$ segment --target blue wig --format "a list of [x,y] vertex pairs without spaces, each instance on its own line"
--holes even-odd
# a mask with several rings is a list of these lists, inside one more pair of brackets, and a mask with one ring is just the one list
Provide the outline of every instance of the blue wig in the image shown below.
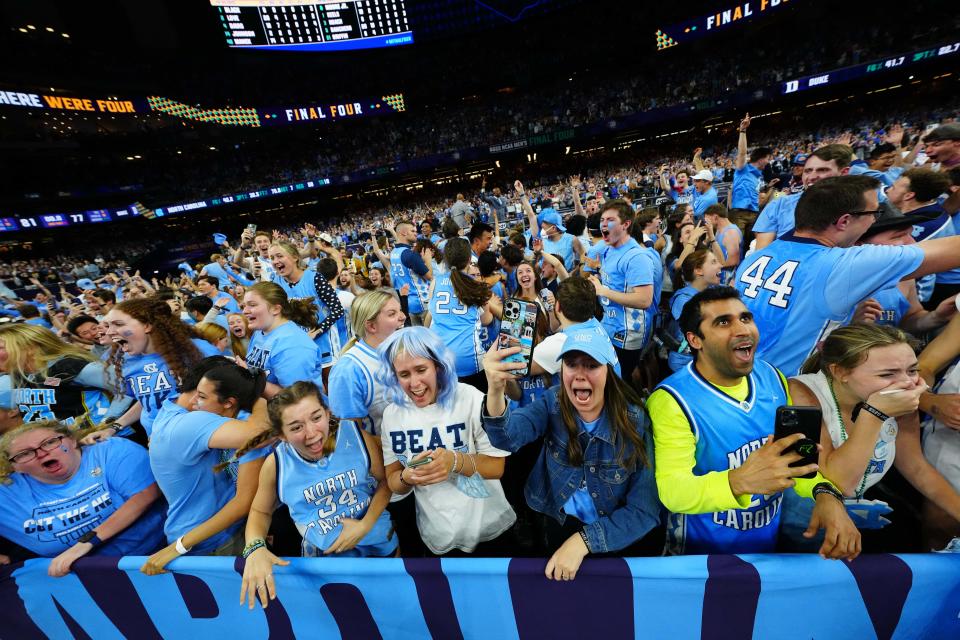
[[425,358],[434,361],[437,371],[437,404],[447,410],[452,409],[458,384],[454,354],[433,331],[421,326],[412,326],[397,330],[378,347],[380,367],[376,375],[377,380],[385,387],[385,394],[388,401],[401,406],[413,406],[412,402],[403,391],[394,370],[393,361],[402,354]]

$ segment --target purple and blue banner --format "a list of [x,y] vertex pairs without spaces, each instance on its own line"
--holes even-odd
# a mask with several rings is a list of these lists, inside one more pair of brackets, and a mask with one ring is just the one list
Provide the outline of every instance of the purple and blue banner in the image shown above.
[[49,638],[138,639],[189,638],[244,640],[248,638],[437,638],[450,639],[603,638],[657,638],[717,640],[757,639],[960,639],[960,555],[864,555],[852,563],[824,560],[812,555],[726,555],[661,558],[587,559],[573,582],[554,582],[544,578],[545,559],[292,559],[289,566],[274,569],[278,596],[265,611],[239,605],[242,561],[229,558],[183,557],[168,566],[173,572],[151,578],[138,572],[145,558],[93,558],[77,561],[71,574],[59,579],[47,577],[48,560],[31,560],[0,572],[0,637],[22,640]]

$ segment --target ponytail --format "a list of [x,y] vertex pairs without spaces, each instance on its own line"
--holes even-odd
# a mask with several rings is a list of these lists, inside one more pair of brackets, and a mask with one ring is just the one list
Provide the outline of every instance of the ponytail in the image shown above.
[[444,250],[444,262],[450,270],[450,280],[457,298],[463,304],[467,306],[482,306],[490,299],[492,292],[487,284],[479,280],[475,280],[461,272],[470,264],[471,249],[467,241],[461,238],[453,238],[447,241]]

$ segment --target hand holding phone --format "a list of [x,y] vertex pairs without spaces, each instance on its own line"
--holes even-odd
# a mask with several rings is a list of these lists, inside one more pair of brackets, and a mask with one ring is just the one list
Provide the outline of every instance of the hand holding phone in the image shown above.
[[[802,434],[803,438],[785,450],[782,454],[793,453],[800,455],[801,459],[789,465],[791,467],[800,467],[812,464],[817,464],[819,457],[819,448],[822,420],[822,410],[818,407],[792,406],[782,406],[777,409],[775,432],[775,440],[779,440],[796,433]],[[816,472],[798,476],[805,478],[815,478]]]
[[498,349],[502,350],[520,346],[520,352],[505,357],[502,362],[515,363],[522,363],[525,367],[513,371],[514,376],[521,377],[528,375],[532,361],[532,355],[534,347],[536,324],[540,309],[537,303],[510,297],[504,304],[503,317],[497,342]]

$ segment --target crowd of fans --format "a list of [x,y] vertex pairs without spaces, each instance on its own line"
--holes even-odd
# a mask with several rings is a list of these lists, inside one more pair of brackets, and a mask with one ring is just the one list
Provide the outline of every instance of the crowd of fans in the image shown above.
[[[754,48],[717,46],[691,66],[691,55],[642,56],[625,65],[596,63],[599,68],[584,68],[572,52],[552,63],[571,70],[566,74],[527,78],[524,68],[539,68],[536,62],[497,54],[504,75],[524,88],[455,98],[445,93],[446,76],[427,79],[421,94],[408,95],[408,112],[391,116],[327,124],[307,130],[301,127],[267,128],[260,131],[205,127],[202,137],[192,131],[198,124],[140,115],[132,132],[106,134],[97,120],[79,117],[57,127],[26,127],[21,130],[46,141],[67,139],[81,148],[96,147],[97,154],[68,151],[56,159],[44,158],[42,168],[27,162],[12,167],[11,184],[23,193],[48,195],[51,162],[64,163],[57,186],[60,191],[83,190],[89,185],[110,186],[135,185],[143,201],[155,206],[319,177],[339,177],[358,171],[468,148],[484,146],[544,132],[560,130],[685,103],[727,96],[736,92],[769,88],[786,80],[939,43],[957,33],[957,17],[945,19],[933,9],[907,34],[894,19],[871,25],[851,43],[846,20],[822,23],[817,16],[799,16],[794,28],[803,31],[806,20],[815,21],[820,38],[799,48],[790,38],[771,38]],[[276,70],[286,88],[303,86],[302,72]],[[306,84],[301,95],[289,98],[292,105],[303,101],[314,85]],[[278,95],[259,96],[260,104],[277,104]]]
[[737,123],[730,160],[695,149],[686,158],[525,183],[491,184],[453,198],[264,229],[250,223],[237,237],[217,235],[208,260],[180,262],[177,274],[129,274],[136,254],[120,245],[108,254],[2,265],[5,322],[0,327],[0,529],[5,561],[33,556],[51,557],[50,575],[64,576],[78,558],[93,554],[149,556],[141,571],[155,575],[182,554],[243,556],[242,599],[252,607],[277,597],[272,572],[285,556],[544,556],[548,579],[573,580],[586,556],[797,551],[850,560],[863,551],[941,550],[960,534],[960,315],[960,234],[952,219],[960,207],[960,127],[952,117],[886,123],[824,136],[753,140],[749,114]]

